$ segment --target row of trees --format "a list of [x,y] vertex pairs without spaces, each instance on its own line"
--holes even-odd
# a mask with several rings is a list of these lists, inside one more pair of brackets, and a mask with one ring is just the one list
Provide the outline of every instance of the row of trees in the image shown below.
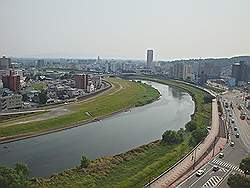
[[191,133],[191,137],[189,141],[190,143],[190,145],[195,145],[197,144],[205,138],[208,132],[205,126],[199,126],[196,122],[192,120],[185,125],[185,129],[182,128],[177,131],[172,130],[168,130],[164,132],[162,136],[162,140],[164,143],[171,144],[178,144],[182,142],[185,138],[185,137]]

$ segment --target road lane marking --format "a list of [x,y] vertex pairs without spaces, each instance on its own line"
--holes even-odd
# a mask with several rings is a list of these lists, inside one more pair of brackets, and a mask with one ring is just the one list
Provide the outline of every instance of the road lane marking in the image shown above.
[[222,180],[222,177],[218,176],[213,176],[211,177],[210,177],[208,181],[202,186],[202,188],[211,187],[216,187],[218,183]]

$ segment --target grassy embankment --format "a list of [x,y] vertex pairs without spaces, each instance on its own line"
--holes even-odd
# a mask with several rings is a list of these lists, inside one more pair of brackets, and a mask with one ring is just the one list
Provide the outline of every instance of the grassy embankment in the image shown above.
[[[190,151],[192,148],[189,143],[190,134],[181,144],[175,145],[167,145],[158,141],[137,148],[125,153],[115,156],[102,158],[92,161],[87,168],[83,168],[77,167],[55,175],[48,179],[34,179],[31,184],[33,187],[71,187],[75,188],[80,187],[128,187],[126,188],[135,187],[141,187],[170,167]],[[204,99],[204,92],[201,90],[194,87],[173,81],[161,80],[154,80],[161,83],[174,86],[189,92],[193,97],[196,103],[196,110],[192,120],[197,122],[200,126],[208,125],[211,113],[211,104],[205,104]]]
[[[39,133],[47,131],[61,128],[80,123],[86,120],[92,120],[90,119],[100,118],[126,108],[130,108],[136,106],[140,106],[151,102],[155,100],[160,96],[157,90],[149,86],[144,84],[126,81],[124,80],[112,78],[108,80],[113,83],[115,87],[105,95],[98,96],[91,100],[86,101],[81,103],[74,104],[68,107],[72,112],[72,113],[54,118],[49,119],[40,121],[36,121],[24,124],[19,125],[15,125],[4,127],[0,127],[0,137],[4,137],[22,135],[26,135]],[[92,114],[92,118],[85,113],[88,112]]]

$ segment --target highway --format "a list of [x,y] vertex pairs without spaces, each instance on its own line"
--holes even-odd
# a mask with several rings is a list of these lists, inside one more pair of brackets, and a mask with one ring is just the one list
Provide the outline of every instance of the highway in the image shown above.
[[[241,121],[240,116],[241,111],[236,107],[240,102],[239,92],[229,92],[221,96],[224,104],[224,111],[225,113],[224,120],[227,121],[227,129],[229,133],[229,138],[228,143],[221,152],[225,155],[221,159],[218,154],[215,158],[211,159],[207,164],[200,168],[200,169],[204,170],[204,174],[198,177],[196,174],[197,171],[192,174],[183,182],[177,186],[179,187],[184,188],[190,187],[194,188],[209,187],[217,187],[230,188],[227,184],[227,180],[230,174],[235,173],[243,173],[239,168],[239,164],[243,158],[247,157],[250,153],[250,126],[246,119]],[[225,105],[226,102],[229,103],[233,102],[233,108],[230,107],[226,108]],[[220,168],[215,172],[212,167],[217,166]],[[234,146],[230,146],[230,142],[234,142]],[[236,133],[239,133],[239,138],[236,137]],[[220,123],[221,127],[223,123]],[[224,128],[220,128],[221,131]]]

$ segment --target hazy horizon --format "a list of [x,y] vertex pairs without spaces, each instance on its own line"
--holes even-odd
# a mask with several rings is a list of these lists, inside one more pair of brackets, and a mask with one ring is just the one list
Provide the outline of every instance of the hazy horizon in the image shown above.
[[39,58],[95,58],[99,56],[106,59],[145,59],[146,50],[150,48],[154,50],[155,60],[168,60],[206,58],[226,58],[243,55],[250,55],[250,24],[248,24],[250,17],[250,1],[246,0],[223,0],[219,1],[213,0],[192,0],[183,2],[179,0],[174,1],[166,0],[139,0],[135,1],[129,0],[125,1],[117,0],[97,1],[99,0],[72,0],[74,1],[58,0],[51,1],[47,0],[24,0],[20,1],[16,0],[0,0],[0,22],[1,26],[0,35],[0,56],[4,55],[16,57]]

